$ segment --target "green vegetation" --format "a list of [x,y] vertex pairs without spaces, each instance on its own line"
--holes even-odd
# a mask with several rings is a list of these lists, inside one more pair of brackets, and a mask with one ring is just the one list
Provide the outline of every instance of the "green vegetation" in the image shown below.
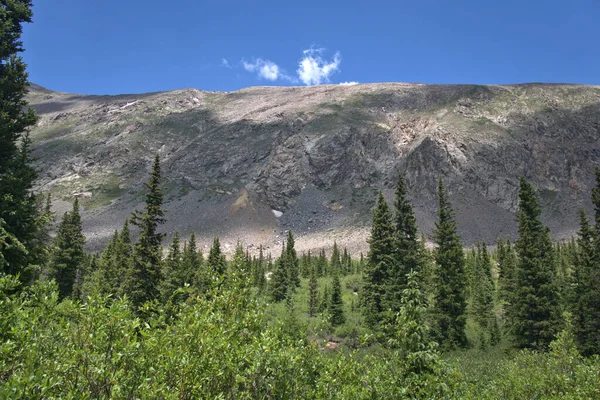
[[[393,212],[380,191],[374,211],[368,258],[353,256],[335,242],[329,259],[324,249],[298,257],[291,231],[277,261],[264,256],[262,246],[254,257],[239,242],[232,260],[227,260],[216,237],[205,261],[193,234],[186,242],[176,232],[166,254],[162,252],[165,216],[159,156],[155,158],[145,192],[145,209],[136,211],[114,235],[100,255],[85,253],[78,199],[60,221],[52,242],[47,227],[53,220],[49,195],[45,200],[29,193],[35,174],[29,154],[29,139],[22,132],[36,120],[34,114],[25,110],[26,73],[19,57],[21,24],[31,20],[31,3],[27,0],[4,0],[0,5],[0,28],[4,38],[0,51],[0,276],[0,398],[28,399],[49,398],[184,398],[277,399],[300,398],[335,399],[414,398],[518,399],[525,398],[587,399],[600,397],[600,170],[596,169],[596,187],[591,191],[596,213],[593,226],[582,211],[577,241],[553,244],[547,228],[539,220],[541,211],[535,189],[521,178],[518,213],[519,237],[514,246],[500,239],[495,253],[482,242],[471,251],[464,252],[446,191],[440,178],[438,189],[439,211],[433,237],[436,248],[429,250],[419,232],[403,175],[399,175]],[[137,238],[131,239],[129,220],[138,228]]]

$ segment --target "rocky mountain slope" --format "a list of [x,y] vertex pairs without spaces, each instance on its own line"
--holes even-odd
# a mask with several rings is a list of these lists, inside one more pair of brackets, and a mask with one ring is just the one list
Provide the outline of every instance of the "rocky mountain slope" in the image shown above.
[[215,235],[221,236],[226,248],[232,249],[238,238],[250,247],[263,243],[276,254],[286,228],[299,235],[299,249],[330,245],[334,240],[355,250],[365,248],[371,209],[380,188],[391,201],[398,171],[404,171],[411,188],[419,225],[428,234],[432,229],[436,211],[435,190],[438,176],[449,186],[459,228],[466,245],[480,238],[489,241],[516,234],[515,212],[519,176],[524,175],[538,188],[544,212],[543,217],[555,238],[569,237],[577,228],[576,210],[583,207],[591,211],[590,188],[593,184],[593,168],[600,160],[600,87],[534,84],[500,86],[392,84],[326,85],[311,87],[253,87],[230,93],[208,92],[191,89],[135,95],[89,96],[55,92],[33,85],[28,99],[41,117],[31,136],[41,172],[37,190],[53,192],[57,211],[66,210],[75,195],[81,197],[84,208],[84,225],[91,249],[103,243],[143,199],[142,187],[155,153],[162,156],[168,215],[167,232],[178,230],[185,236],[195,230],[203,246]]

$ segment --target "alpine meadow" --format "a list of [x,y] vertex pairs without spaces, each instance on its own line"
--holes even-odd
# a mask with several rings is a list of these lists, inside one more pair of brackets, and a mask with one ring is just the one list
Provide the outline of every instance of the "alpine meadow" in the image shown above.
[[[63,93],[30,83],[24,57],[23,28],[34,21],[32,0],[0,0],[0,399],[20,399],[589,399],[600,398],[600,137],[600,87],[581,85],[437,85],[391,83],[269,87],[254,87],[231,92],[213,92],[190,89],[134,95],[101,96]],[[284,74],[260,59],[243,65],[248,70]],[[234,68],[224,59],[221,68]]]

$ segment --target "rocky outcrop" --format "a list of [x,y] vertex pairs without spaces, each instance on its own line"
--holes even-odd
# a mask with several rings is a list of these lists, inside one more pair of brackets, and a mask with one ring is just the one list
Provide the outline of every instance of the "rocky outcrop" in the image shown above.
[[[327,237],[363,250],[376,192],[381,189],[391,201],[398,171],[404,171],[411,188],[419,224],[426,233],[431,230],[435,216],[435,187],[440,176],[449,188],[463,238],[467,244],[479,239],[492,241],[499,237],[516,235],[514,216],[519,176],[528,177],[538,190],[544,211],[543,217],[555,237],[569,237],[576,229],[578,208],[591,209],[589,198],[594,165],[600,161],[600,88],[574,85],[517,85],[501,86],[376,84],[347,86],[327,85],[312,87],[256,87],[230,93],[203,92],[193,89],[140,95],[86,96],[54,92],[34,86],[29,99],[41,118],[32,134],[41,172],[38,190],[54,192],[58,210],[78,195],[85,209],[85,225],[92,247],[102,243],[143,200],[139,193],[155,152],[162,155],[169,223],[165,229],[185,234],[195,231],[206,243],[216,234],[232,247],[238,237],[249,245],[277,246],[287,228],[300,234],[300,247],[321,247]],[[278,218],[271,210],[283,212]]]

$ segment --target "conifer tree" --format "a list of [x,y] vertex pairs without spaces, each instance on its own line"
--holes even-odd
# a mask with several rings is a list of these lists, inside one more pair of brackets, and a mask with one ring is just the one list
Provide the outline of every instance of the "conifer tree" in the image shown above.
[[318,308],[318,283],[316,271],[315,267],[311,268],[309,283],[309,294],[308,311],[310,318],[316,315]]
[[330,262],[330,272],[332,275],[339,274],[342,272],[342,266],[341,262],[339,249],[336,241],[334,239],[334,241]]
[[73,208],[71,212],[66,212],[57,230],[57,235],[54,240],[54,249],[51,258],[48,275],[50,279],[55,279],[59,288],[59,296],[61,299],[71,296],[78,269],[82,267],[85,260],[85,254],[84,250],[85,238],[82,232],[82,223],[79,211],[79,203],[77,197],[73,204]]
[[285,243],[282,247],[281,257],[275,262],[273,274],[271,275],[270,286],[270,294],[273,301],[278,302],[283,300],[292,286],[289,281],[290,277],[286,260],[287,255]]
[[389,271],[389,275],[386,284],[386,308],[394,314],[400,311],[401,303],[401,298],[406,287],[407,279],[407,274],[411,271],[420,271],[421,268],[419,264],[420,260],[418,237],[418,231],[412,205],[410,203],[403,174],[399,174],[395,195],[395,199],[394,206],[395,210],[394,221],[394,262]]
[[371,234],[369,241],[369,247],[368,260],[363,273],[364,284],[363,289],[363,313],[367,324],[373,328],[377,328],[383,319],[383,313],[385,310],[385,291],[390,269],[394,261],[394,232],[391,213],[381,191],[379,193],[377,205],[373,212],[373,218]]
[[294,289],[300,286],[299,262],[295,248],[295,243],[293,235],[291,231],[288,231],[287,242],[285,248],[285,254],[282,261],[285,265],[288,275],[288,282]]
[[197,248],[195,232],[192,232],[189,239],[185,245],[182,255],[182,273],[181,278],[182,282],[192,285],[196,282],[197,276],[201,273],[205,273],[202,269],[203,264],[202,255]]
[[539,218],[541,211],[534,189],[529,182],[521,177],[519,195],[519,203],[517,215],[519,237],[516,243],[516,249],[519,257],[517,265],[514,296],[511,296],[511,303],[508,316],[510,325],[517,347],[525,347],[539,349],[546,349],[560,329],[560,322],[558,294],[554,279],[554,252],[548,228],[543,225]]
[[426,321],[426,299],[420,288],[422,279],[416,271],[411,271],[407,276],[407,280],[406,287],[402,294],[402,304],[396,320],[396,333],[393,345],[397,345],[401,350],[401,357],[405,363],[407,372],[418,374],[435,372],[440,363],[439,353],[437,351],[438,344],[434,342],[430,341],[429,332],[430,329]]
[[145,184],[148,191],[146,195],[144,212],[137,210],[133,213],[131,222],[141,230],[138,241],[134,247],[132,258],[127,274],[123,290],[136,310],[145,303],[159,298],[159,286],[161,279],[161,248],[162,240],[165,234],[158,232],[159,226],[165,222],[163,205],[163,191],[160,185],[161,174],[160,159],[157,153],[154,161],[150,178]]
[[317,275],[320,277],[326,276],[329,268],[328,267],[328,263],[324,249],[321,249],[319,255],[317,263]]
[[342,325],[345,321],[345,317],[343,307],[343,302],[341,290],[341,285],[338,273],[334,273],[333,277],[329,304],[328,309],[330,316],[330,322],[333,326]]
[[3,245],[0,245],[0,257],[2,270],[6,273],[20,276],[21,282],[28,283],[33,280],[34,270],[28,265],[40,263],[43,255],[37,251],[41,249],[35,245],[38,233],[39,226],[36,196],[32,194],[33,182],[37,176],[37,171],[32,167],[31,152],[31,143],[26,130],[35,124],[37,119],[33,109],[28,107],[25,97],[29,89],[25,64],[18,54],[23,51],[21,37],[23,24],[32,21],[32,0],[4,1],[0,5],[0,30],[2,37],[0,48],[0,228]]
[[259,255],[256,261],[255,265],[254,280],[254,286],[258,287],[259,293],[263,292],[266,286],[266,281],[265,272],[266,274],[265,266],[265,262],[262,244],[259,247]]
[[453,210],[451,206],[446,192],[440,179],[438,185],[438,198],[439,202],[438,219],[435,224],[434,232],[436,270],[436,288],[435,301],[436,335],[438,336],[440,345],[444,348],[452,348],[456,346],[465,346],[468,342],[465,334],[466,316],[466,297],[465,293],[466,275],[464,269],[465,260],[461,241],[457,231]]
[[483,243],[478,243],[477,247],[474,277],[473,298],[472,302],[473,314],[476,321],[482,329],[487,329],[494,314],[493,315],[494,286],[491,274],[490,266],[490,259],[485,242]]
[[172,297],[175,291],[183,286],[185,279],[183,275],[182,255],[181,254],[179,233],[177,230],[173,236],[172,242],[166,258],[162,264],[162,274],[163,278],[160,284],[160,293],[163,304],[166,304]]
[[218,237],[215,237],[211,248],[206,261],[207,265],[208,273],[211,279],[216,277],[221,278],[225,276],[226,270],[226,262],[225,257],[222,253],[220,246],[220,242]]
[[241,242],[238,241],[236,247],[235,253],[230,265],[230,274],[238,286],[242,287],[246,286],[249,283],[250,273],[248,266],[247,257],[245,253]]

